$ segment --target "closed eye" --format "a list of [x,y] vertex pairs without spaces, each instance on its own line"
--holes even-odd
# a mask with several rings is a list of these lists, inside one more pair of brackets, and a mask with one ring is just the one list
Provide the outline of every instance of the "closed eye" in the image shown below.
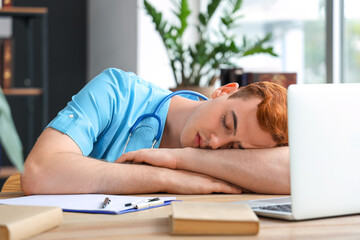
[[239,141],[237,144],[238,149],[244,149],[244,148]]
[[230,129],[226,122],[226,116],[225,114],[222,118],[222,124],[225,129],[229,130]]

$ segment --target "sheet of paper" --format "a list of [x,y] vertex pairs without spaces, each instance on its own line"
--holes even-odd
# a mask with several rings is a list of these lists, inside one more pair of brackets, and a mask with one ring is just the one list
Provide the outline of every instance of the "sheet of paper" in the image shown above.
[[[83,212],[106,213],[118,214],[132,211],[136,211],[132,206],[128,207],[124,207],[126,203],[142,203],[146,202],[153,197],[137,197],[118,195],[89,194],[76,194],[74,195],[35,195],[15,198],[7,199],[1,199],[0,204],[20,205],[43,206],[54,206],[61,207],[65,211]],[[106,197],[110,198],[111,203],[104,208],[101,207]],[[171,201],[177,199],[174,197],[160,197],[161,200],[167,201]],[[163,205],[168,205],[168,203]]]

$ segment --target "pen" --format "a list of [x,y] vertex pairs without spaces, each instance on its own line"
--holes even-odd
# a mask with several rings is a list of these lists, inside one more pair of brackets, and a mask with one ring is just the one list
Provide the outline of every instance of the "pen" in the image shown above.
[[160,200],[159,198],[152,198],[154,199],[149,199],[148,202],[152,202]]
[[[134,203],[127,203],[126,202],[125,207],[135,206],[134,207],[137,205],[136,202]],[[157,198],[148,199],[147,201],[150,202],[152,202],[160,200],[161,199],[157,197]]]
[[164,200],[155,200],[157,201],[153,201],[144,203],[136,204],[135,207],[137,209],[141,209],[150,207],[155,206],[161,205],[164,204]]
[[111,200],[107,197],[106,197],[102,205],[102,208],[106,208],[105,207],[110,204]]

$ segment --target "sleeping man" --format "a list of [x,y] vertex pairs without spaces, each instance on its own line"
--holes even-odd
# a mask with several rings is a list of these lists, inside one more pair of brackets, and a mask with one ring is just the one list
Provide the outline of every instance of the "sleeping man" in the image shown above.
[[[278,194],[288,194],[290,190],[287,124],[286,89],[273,83],[262,82],[249,85],[241,88],[235,83],[230,83],[215,90],[210,100],[200,101],[188,95],[177,95],[166,101],[162,101],[170,92],[143,80],[134,74],[115,69],[107,69],[88,83],[67,105],[47,127],[40,136],[25,162],[25,170],[21,177],[22,189],[27,194],[59,194],[82,193],[128,194],[160,192],[187,194],[206,194],[215,192],[232,193],[240,193],[244,191]],[[146,117],[134,128],[129,139],[129,131],[140,116],[153,113],[160,103],[157,114],[159,119]],[[158,132],[161,139],[150,149]],[[128,164],[130,163],[148,163],[146,164]]]

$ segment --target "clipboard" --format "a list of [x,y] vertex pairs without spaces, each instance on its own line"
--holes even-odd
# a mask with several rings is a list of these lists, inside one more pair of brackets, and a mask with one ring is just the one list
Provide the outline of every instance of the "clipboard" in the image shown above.
[[[0,204],[18,205],[37,206],[47,206],[60,207],[65,212],[93,213],[108,214],[122,214],[132,212],[140,211],[153,208],[169,205],[172,201],[176,200],[176,197],[159,197],[164,203],[158,205],[146,207],[139,209],[135,208],[134,204],[141,204],[149,202],[152,197],[139,197],[119,195],[91,194],[74,194],[72,195],[36,195],[7,199],[1,199]],[[112,201],[104,209],[102,206],[105,198],[108,198]],[[127,203],[133,203],[129,206],[124,206],[129,204]]]

